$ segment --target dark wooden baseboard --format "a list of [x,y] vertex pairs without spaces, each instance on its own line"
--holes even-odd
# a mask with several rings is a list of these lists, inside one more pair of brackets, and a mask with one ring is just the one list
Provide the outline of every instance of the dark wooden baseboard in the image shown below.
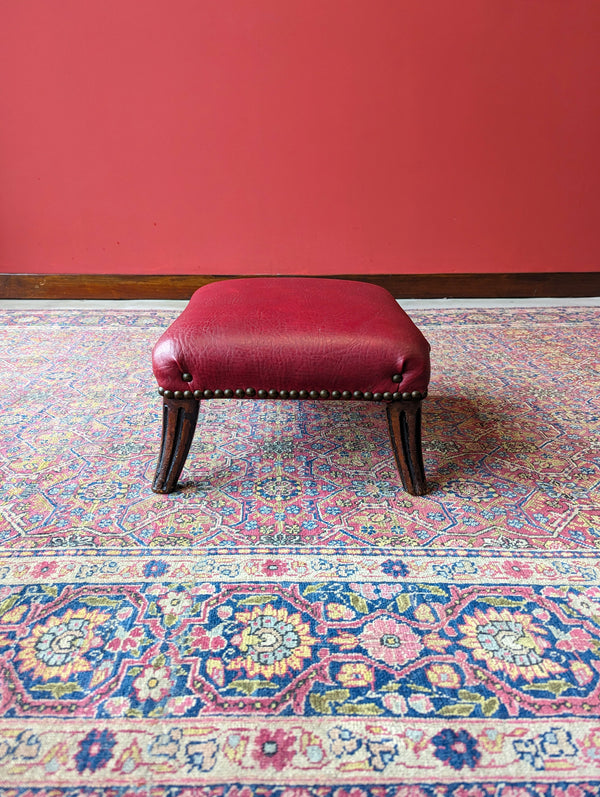
[[[383,286],[397,298],[499,298],[600,296],[600,271],[588,272],[437,274],[324,275],[332,278],[362,280]],[[0,274],[0,299],[188,299],[197,288],[214,281],[240,277],[244,275],[172,275],[94,274]]]

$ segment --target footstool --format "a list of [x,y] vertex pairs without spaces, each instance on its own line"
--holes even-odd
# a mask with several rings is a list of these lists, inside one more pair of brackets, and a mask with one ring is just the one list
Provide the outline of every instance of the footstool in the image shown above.
[[193,438],[201,401],[214,399],[279,400],[364,401],[380,402],[386,407],[392,448],[404,488],[414,496],[426,493],[421,444],[421,400],[426,396],[430,369],[428,342],[388,291],[375,285],[359,281],[319,278],[271,277],[222,280],[197,289],[184,311],[158,340],[153,351],[153,369],[163,401],[163,423],[161,449],[152,489],[159,494],[175,490]]

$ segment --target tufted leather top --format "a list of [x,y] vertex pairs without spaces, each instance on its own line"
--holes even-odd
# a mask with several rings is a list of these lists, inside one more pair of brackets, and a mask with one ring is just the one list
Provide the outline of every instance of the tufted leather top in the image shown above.
[[358,391],[375,393],[426,392],[429,379],[429,343],[387,290],[371,284],[352,280],[274,277],[223,280],[204,286],[195,292],[185,310],[158,340],[153,352],[153,370],[160,387],[173,391],[196,391],[229,389]]

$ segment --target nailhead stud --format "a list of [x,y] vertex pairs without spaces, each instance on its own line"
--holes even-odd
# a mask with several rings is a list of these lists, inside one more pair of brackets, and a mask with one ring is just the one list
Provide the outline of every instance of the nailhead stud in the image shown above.
[[295,400],[299,398],[299,391],[295,390],[291,390],[289,394],[290,398]]
[[158,394],[162,396],[164,393],[165,392],[163,387],[158,387]]
[[216,389],[214,392],[214,397],[218,399],[223,398],[224,396],[224,391],[221,389]]
[[262,399],[264,399],[268,397],[268,392],[264,389],[259,389],[257,392],[257,396]]
[[193,378],[191,374],[187,373],[183,373],[182,376],[182,380],[186,382],[191,382]]
[[311,399],[315,399],[319,398],[320,395],[318,391],[316,390],[311,390],[309,393],[309,395]]
[[306,390],[300,390],[299,393],[299,398],[302,399],[307,399],[309,396],[309,392]]
[[233,390],[231,389],[225,389],[223,392],[224,397],[227,398],[232,398],[234,394]]
[[169,390],[165,390],[163,394],[164,398],[170,399],[173,398],[173,392]]
[[401,400],[402,396],[403,395],[399,392],[395,392],[394,394],[393,392],[392,400],[395,401]]
[[249,397],[254,397],[256,393],[255,389],[251,387],[249,387],[244,391],[246,396]]
[[187,391],[184,391],[183,396],[184,398],[189,399],[193,398],[194,396],[193,392],[189,390],[185,390]]
[[342,393],[342,398],[346,400],[347,400],[351,399],[353,395],[351,391],[345,390]]
[[281,399],[288,399],[289,397],[289,391],[285,390],[281,390],[279,394]]
[[411,394],[407,392],[403,392],[401,396],[402,398],[402,400],[408,400],[411,398]]
[[373,394],[373,399],[376,401],[381,401],[383,398],[383,394],[379,392]]
[[175,399],[179,399],[183,398],[183,392],[178,390],[173,393]]
[[384,392],[383,395],[383,399],[386,401],[391,401],[393,398],[393,394],[390,392]]
[[279,396],[279,391],[275,389],[270,389],[268,392],[268,396],[273,399],[277,399]]
[[363,399],[363,395],[362,391],[358,391],[358,390],[353,392],[352,397],[356,400],[361,400]]
[[368,391],[363,394],[365,400],[372,400],[373,398],[373,394],[369,391]]
[[245,390],[240,388],[235,390],[235,394],[236,398],[244,398],[245,396]]
[[337,390],[335,390],[331,392],[331,398],[336,400],[341,398],[341,392]]
[[400,374],[395,374],[392,376],[392,380],[394,383],[398,383],[402,381],[402,375]]
[[198,399],[199,400],[203,398],[212,398],[213,392],[210,390],[203,391],[199,390],[195,390],[194,393],[194,398]]
[[324,389],[320,391],[319,395],[321,399],[328,399],[330,394],[329,395],[329,391]]
[[421,393],[418,391],[414,391],[411,393],[411,397],[414,399],[420,399],[421,397]]

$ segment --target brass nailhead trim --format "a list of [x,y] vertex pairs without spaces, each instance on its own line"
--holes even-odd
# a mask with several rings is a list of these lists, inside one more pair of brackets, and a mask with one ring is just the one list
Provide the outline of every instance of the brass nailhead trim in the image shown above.
[[191,374],[187,373],[183,373],[182,376],[182,380],[186,382],[191,382],[193,378]]
[[314,390],[271,390],[249,388],[232,390],[233,389],[199,390],[171,391],[158,386],[158,394],[167,399],[189,399],[193,398],[198,400],[216,398],[250,398],[257,397],[263,399],[267,398],[276,399],[331,399],[379,401],[404,401],[425,399],[428,391],[422,393],[418,391],[406,392],[395,392],[373,393],[369,391],[329,391],[324,389],[320,391]]

